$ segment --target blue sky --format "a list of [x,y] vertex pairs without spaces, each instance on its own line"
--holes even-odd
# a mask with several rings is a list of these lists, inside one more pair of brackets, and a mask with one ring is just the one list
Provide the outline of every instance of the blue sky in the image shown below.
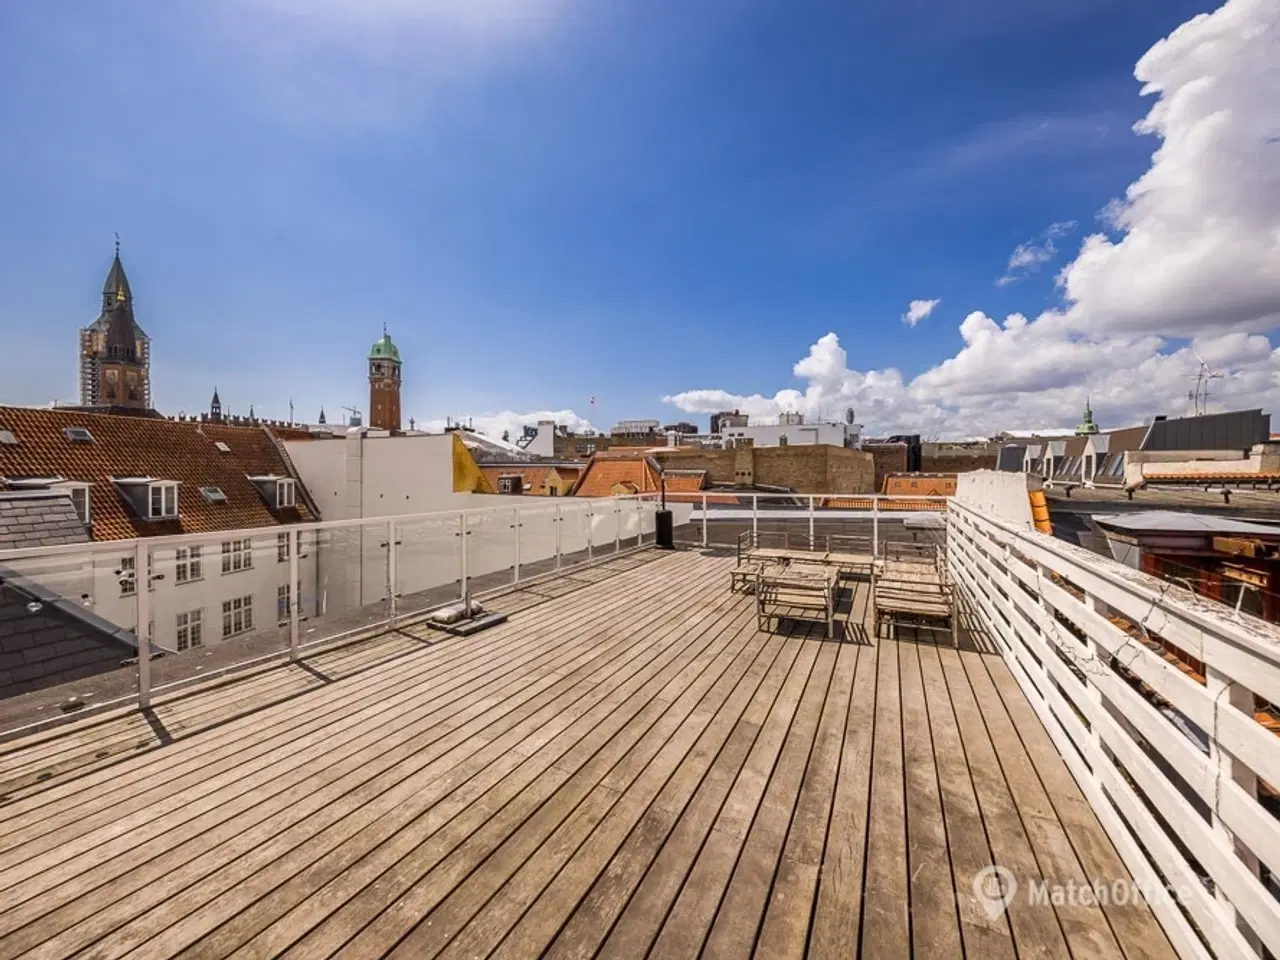
[[[215,382],[232,409],[276,416],[367,404],[363,357],[385,323],[405,354],[405,413],[424,421],[450,416],[569,409],[605,428],[622,417],[685,415],[662,397],[710,387],[744,397],[806,386],[791,368],[827,333],[835,333],[853,371],[897,370],[906,384],[966,349],[960,325],[970,313],[1039,315],[1063,300],[1054,278],[1098,224],[1097,213],[1149,168],[1158,141],[1130,129],[1151,107],[1133,74],[1150,46],[1211,4],[1178,0],[1029,4],[1022,0],[900,0],[892,4],[712,0],[694,5],[665,2],[572,3],[565,0],[231,0],[217,5],[180,0],[0,4],[0,130],[0,277],[3,281],[0,403],[75,399],[75,330],[92,319],[118,230],[140,322],[152,337],[154,398],[164,413],[205,409]],[[954,409],[945,417],[890,402],[876,426],[969,433]],[[1018,244],[1044,245],[1050,225],[1070,222],[1037,272],[997,286]],[[1079,398],[1074,392],[1036,413],[1044,420],[1073,420]],[[941,300],[915,328],[899,319],[914,299]],[[1167,352],[1198,332],[1146,329]],[[1270,16],[1268,0],[1232,0]]]

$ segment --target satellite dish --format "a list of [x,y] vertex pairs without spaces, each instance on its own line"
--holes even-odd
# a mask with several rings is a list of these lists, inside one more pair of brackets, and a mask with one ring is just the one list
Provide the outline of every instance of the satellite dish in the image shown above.
[[855,413],[854,408],[850,407],[845,410],[845,422],[850,425],[854,424],[855,420]]

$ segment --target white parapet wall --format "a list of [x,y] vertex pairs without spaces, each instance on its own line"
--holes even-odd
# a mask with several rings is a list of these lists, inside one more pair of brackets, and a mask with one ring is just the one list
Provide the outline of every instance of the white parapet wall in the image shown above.
[[958,474],[955,500],[989,517],[1015,523],[1034,530],[1034,522],[1029,494],[1043,488],[1042,478],[1027,473],[989,470],[977,470]]

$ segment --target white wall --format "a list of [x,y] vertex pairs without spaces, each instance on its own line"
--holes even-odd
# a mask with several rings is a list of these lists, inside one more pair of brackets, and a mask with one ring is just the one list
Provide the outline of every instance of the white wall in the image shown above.
[[850,425],[843,422],[817,423],[737,426],[723,429],[722,436],[726,442],[734,442],[740,439],[751,439],[755,446],[780,446],[784,435],[789,445],[828,444],[838,446],[858,447],[861,443],[859,424]]
[[980,470],[959,473],[955,499],[991,517],[1013,522],[1034,529],[1034,521],[1031,510],[1029,491],[1042,488],[1041,478],[1026,474],[1004,471]]

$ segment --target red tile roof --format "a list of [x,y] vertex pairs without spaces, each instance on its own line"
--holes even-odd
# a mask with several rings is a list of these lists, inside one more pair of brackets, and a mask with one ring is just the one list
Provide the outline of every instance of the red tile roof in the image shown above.
[[698,492],[704,489],[707,482],[707,470],[667,470],[664,475],[666,480],[665,487],[668,493]]
[[608,455],[596,454],[589,460],[574,492],[576,496],[603,497],[615,495],[615,488],[634,493],[656,492],[660,489],[659,471],[652,459],[644,454],[621,455],[612,453]]
[[[238,426],[48,409],[0,406],[0,429],[11,431],[19,442],[15,445],[0,444],[0,477],[56,476],[91,484],[91,515],[93,540],[111,540],[268,526],[314,519],[299,494],[297,508],[270,509],[248,476],[288,476],[290,472],[274,443],[262,427]],[[179,482],[179,517],[173,520],[153,521],[140,519],[115,486],[112,477],[148,477]],[[72,443],[62,432],[69,427],[86,427],[94,437],[92,443]],[[209,503],[201,494],[200,487],[220,487],[227,500],[222,504]],[[224,442],[230,451],[223,454],[214,444]]]

